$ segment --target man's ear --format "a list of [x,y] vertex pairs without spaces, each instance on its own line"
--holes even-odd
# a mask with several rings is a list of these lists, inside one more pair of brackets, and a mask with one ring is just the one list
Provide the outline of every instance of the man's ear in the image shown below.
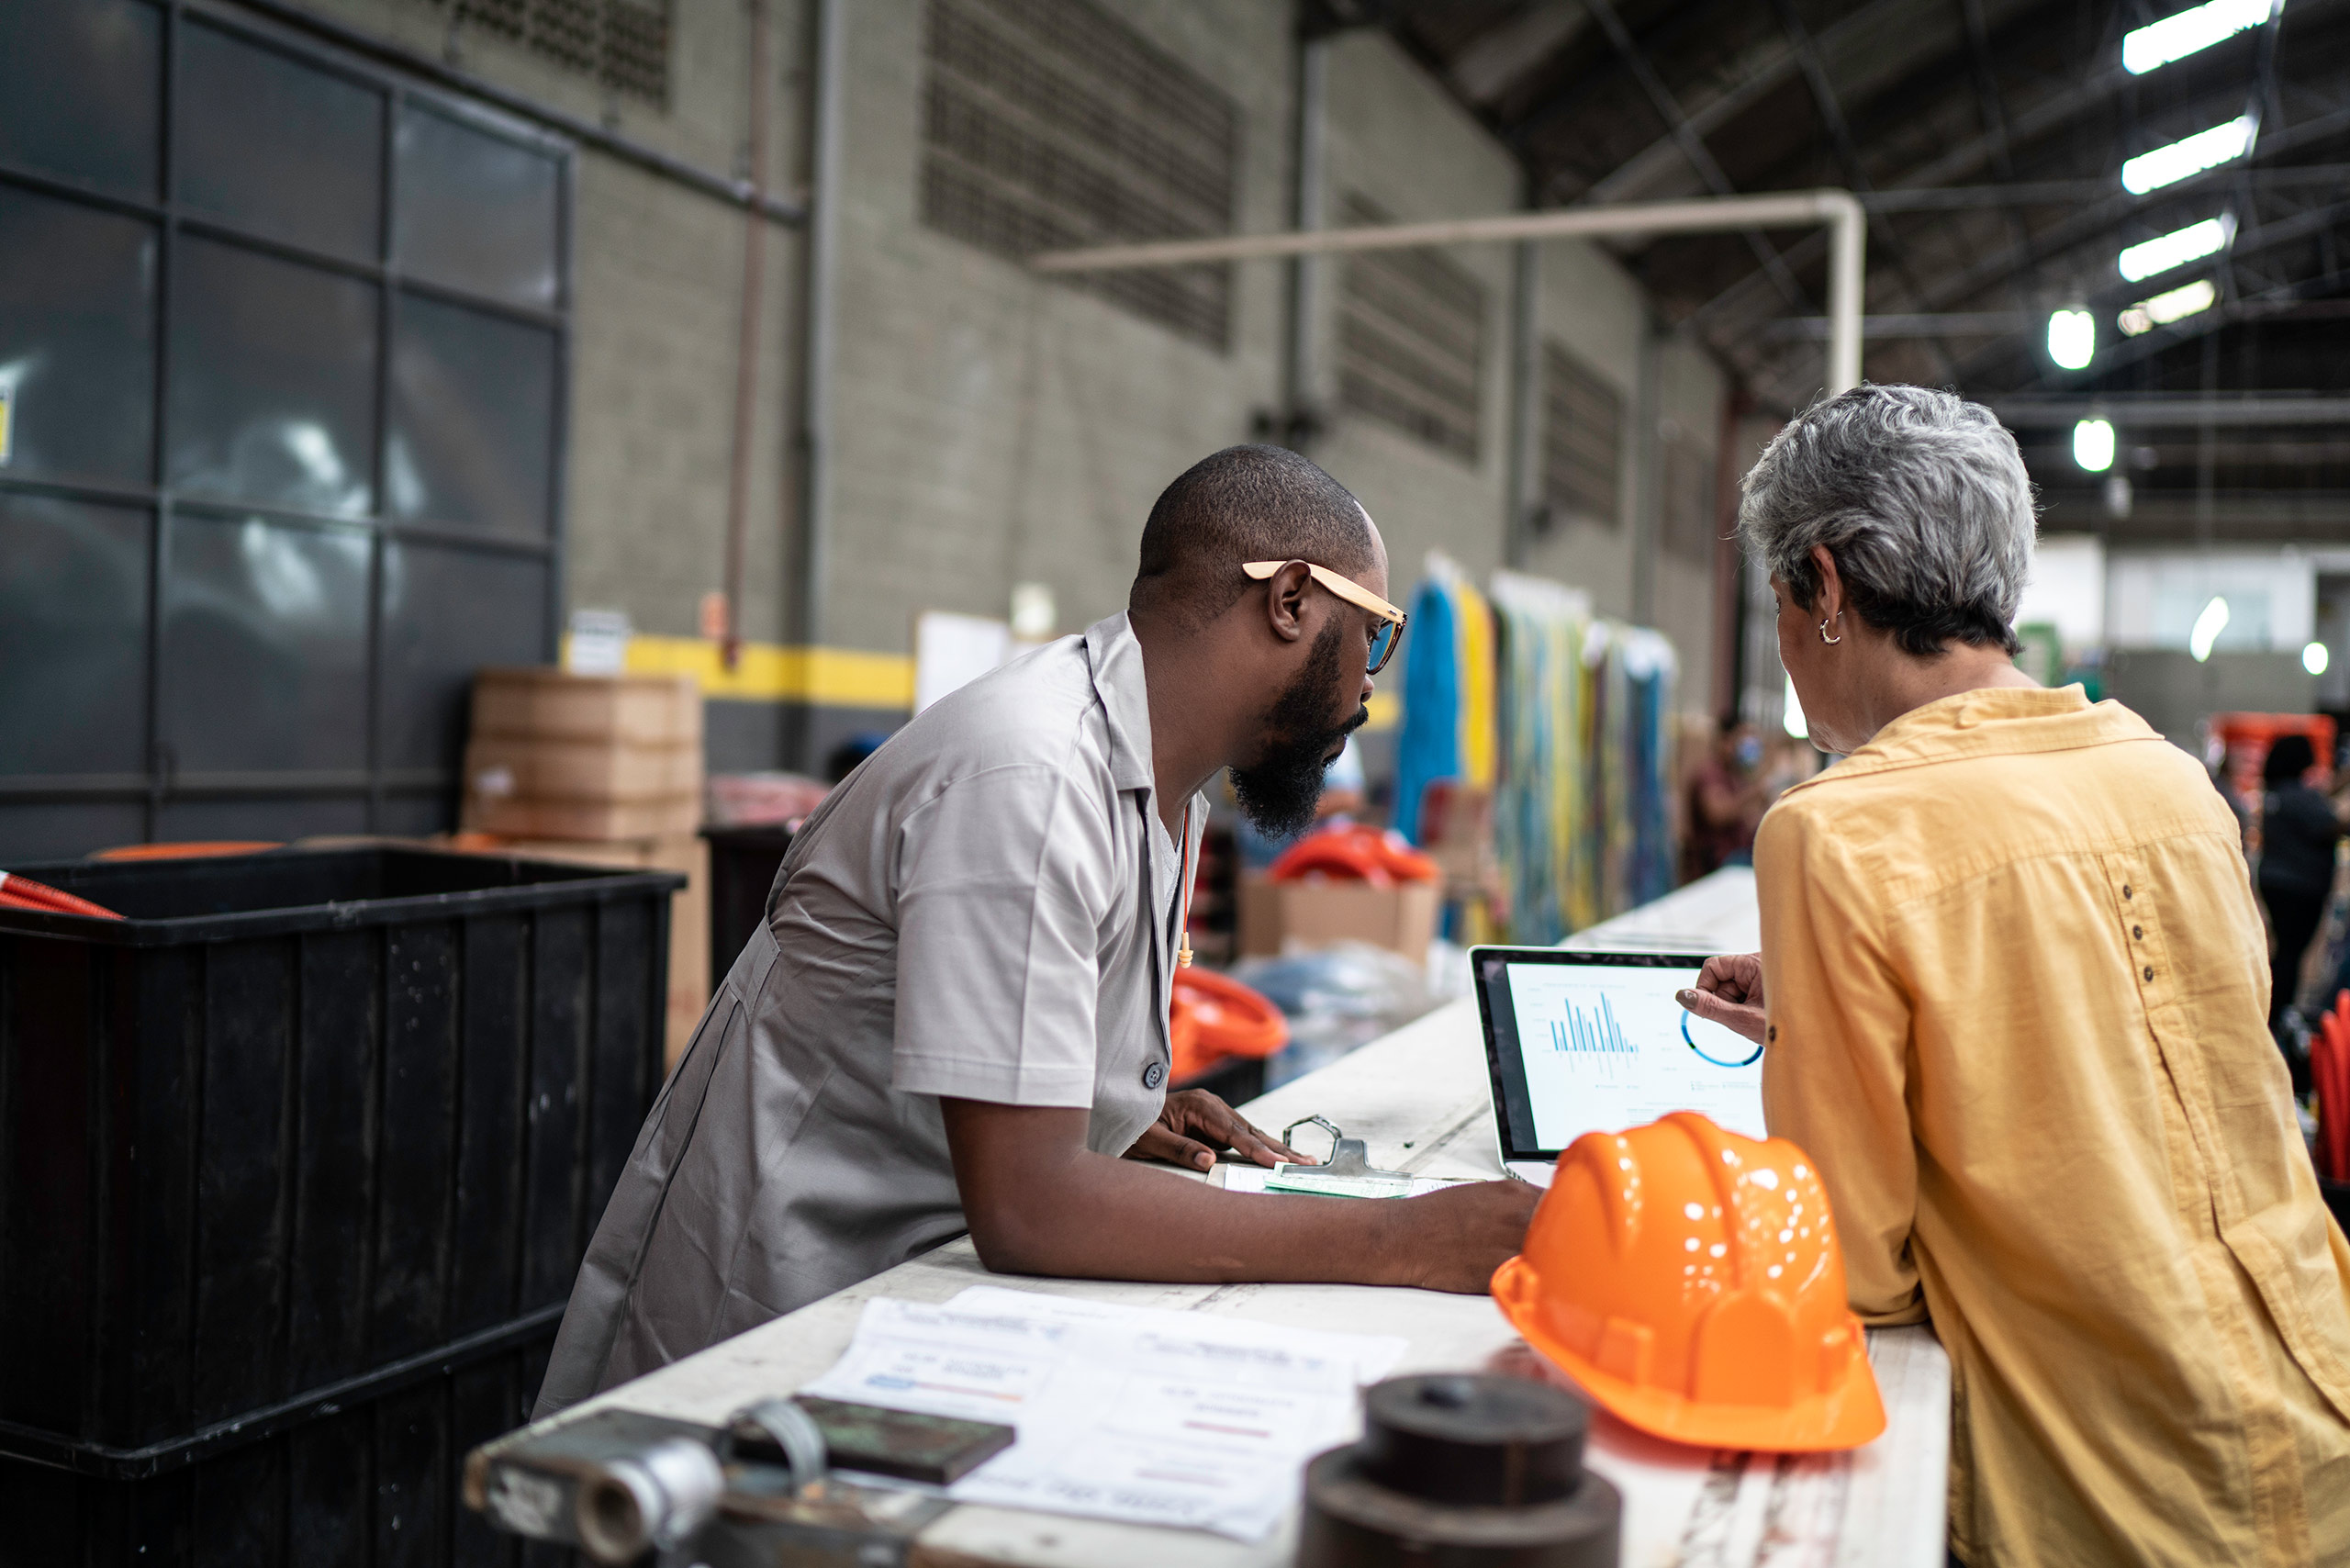
[[1265,605],[1269,627],[1275,638],[1284,642],[1297,642],[1304,636],[1304,606],[1311,577],[1304,562],[1288,562],[1267,581]]

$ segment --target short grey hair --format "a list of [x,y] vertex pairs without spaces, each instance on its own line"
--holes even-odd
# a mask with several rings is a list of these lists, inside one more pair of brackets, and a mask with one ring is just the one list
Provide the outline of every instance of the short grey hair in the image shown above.
[[2033,491],[2016,442],[1988,409],[1943,391],[1915,386],[1864,385],[1814,404],[1782,429],[1742,480],[1737,535],[1746,551],[1779,577],[1800,606],[1816,604],[1822,586],[1812,549],[1828,547],[1855,612],[1914,656],[1939,655],[1949,640],[2019,651],[2011,623],[2030,573],[2036,526]]

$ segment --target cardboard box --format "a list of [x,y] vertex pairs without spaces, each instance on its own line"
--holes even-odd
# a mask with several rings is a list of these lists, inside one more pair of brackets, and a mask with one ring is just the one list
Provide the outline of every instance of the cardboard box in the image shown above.
[[699,745],[688,744],[645,745],[491,734],[476,736],[467,745],[464,778],[467,792],[487,799],[513,797],[533,800],[636,802],[699,798],[702,791],[702,755]]
[[702,738],[702,705],[698,685],[691,677],[581,675],[553,667],[483,668],[476,676],[471,729],[475,737],[498,735],[604,742],[649,746],[699,745]]
[[[671,914],[665,1066],[673,1068],[698,1025],[714,989],[709,921],[710,906],[709,845],[698,835],[685,834],[609,842],[513,838],[478,852],[570,864],[672,870],[688,875],[688,886],[674,896]],[[735,955],[728,954],[723,960],[731,965]]]
[[1393,950],[1417,961],[1425,961],[1434,934],[1439,888],[1434,882],[1408,882],[1383,889],[1354,880],[1315,879],[1276,883],[1259,874],[1244,877],[1238,888],[1237,945],[1242,957],[1276,956],[1294,944],[1311,948],[1342,940],[1359,940]]
[[500,838],[585,839],[610,845],[628,839],[668,837],[691,833],[701,824],[701,796],[685,794],[667,801],[558,801],[523,795],[481,795],[468,790],[458,821],[466,833],[496,833]]

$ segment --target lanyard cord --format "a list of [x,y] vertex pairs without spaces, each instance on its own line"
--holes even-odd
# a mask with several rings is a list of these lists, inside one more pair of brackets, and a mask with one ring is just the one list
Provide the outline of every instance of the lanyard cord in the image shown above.
[[1193,954],[1188,939],[1188,914],[1194,878],[1192,869],[1192,804],[1187,801],[1182,823],[1183,840],[1179,859],[1181,884],[1179,890],[1179,931],[1177,961],[1178,967],[1188,968],[1193,963]]

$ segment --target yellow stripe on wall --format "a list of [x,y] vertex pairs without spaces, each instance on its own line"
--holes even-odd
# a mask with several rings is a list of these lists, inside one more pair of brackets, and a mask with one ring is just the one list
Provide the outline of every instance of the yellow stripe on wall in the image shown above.
[[742,644],[735,669],[725,669],[719,642],[699,638],[636,634],[630,637],[623,655],[626,673],[695,677],[704,697],[744,700],[797,701],[829,706],[909,711],[914,690],[914,665],[911,655],[820,646],[789,646],[753,642]]

